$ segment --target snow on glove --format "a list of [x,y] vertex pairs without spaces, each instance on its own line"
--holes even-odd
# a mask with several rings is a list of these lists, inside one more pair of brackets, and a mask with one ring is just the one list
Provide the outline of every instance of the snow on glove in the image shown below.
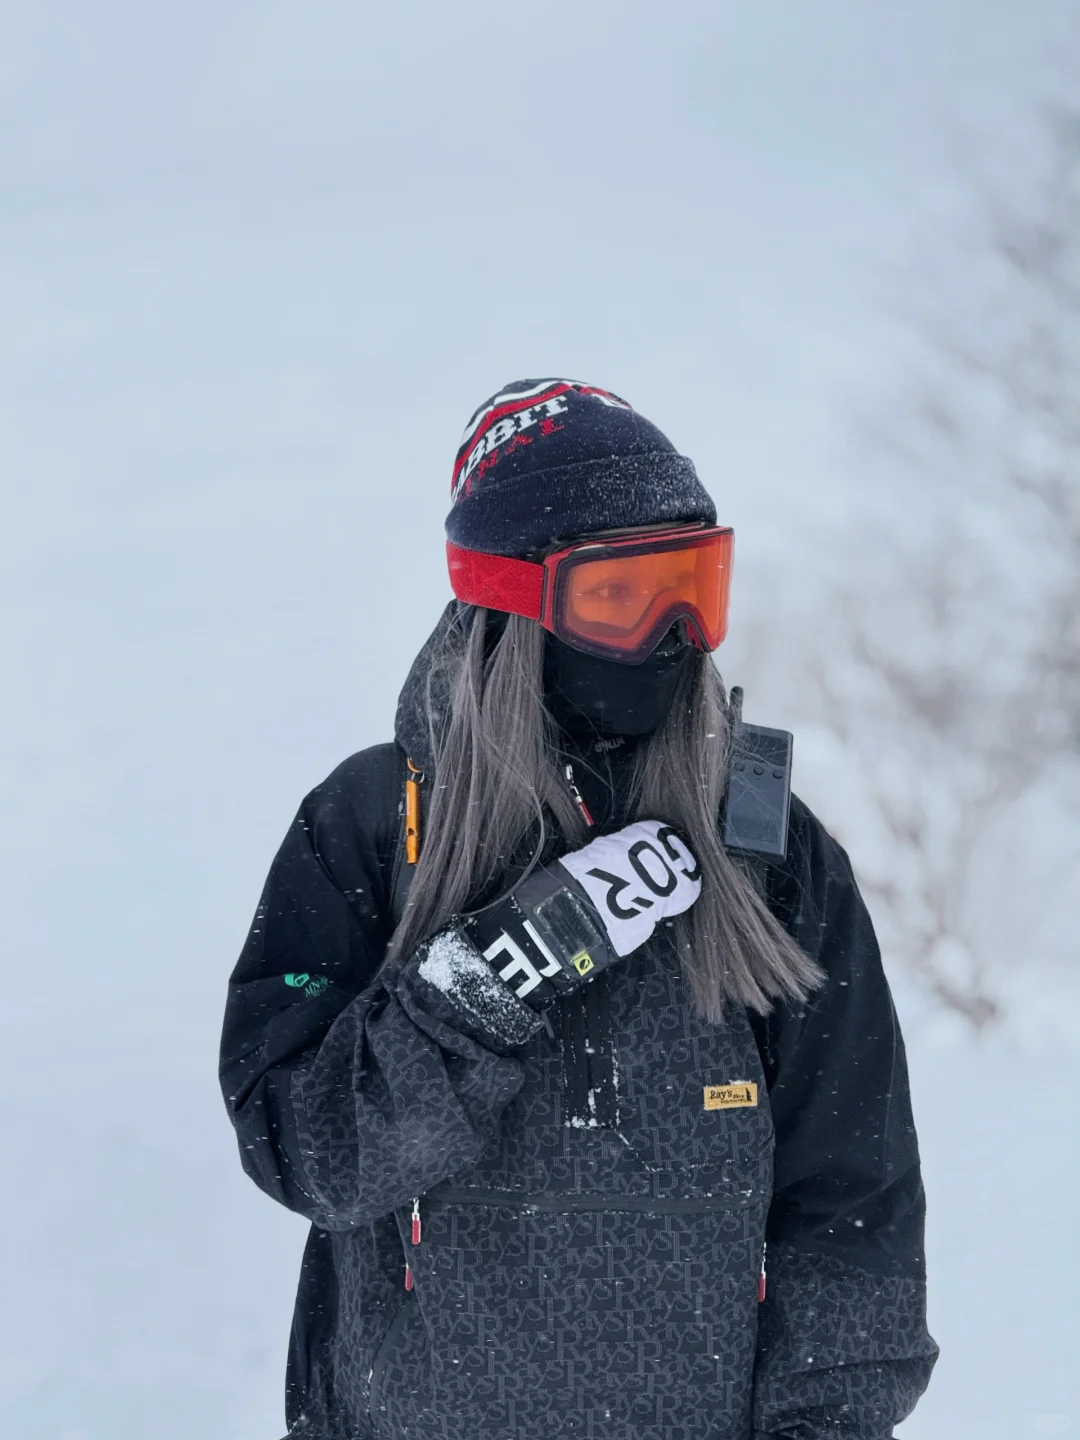
[[700,866],[674,828],[660,821],[643,821],[591,842],[551,865],[538,867],[508,896],[475,915],[460,918],[424,944],[416,956],[416,973],[447,1000],[467,1030],[506,1045],[521,1044],[543,1025],[543,1012],[558,996],[568,994],[644,944],[660,921],[689,909],[701,892]]

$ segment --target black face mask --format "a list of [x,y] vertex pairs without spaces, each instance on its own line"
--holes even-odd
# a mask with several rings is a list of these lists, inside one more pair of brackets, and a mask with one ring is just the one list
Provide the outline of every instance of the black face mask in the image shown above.
[[678,684],[696,652],[693,646],[681,638],[677,625],[667,632],[644,662],[636,665],[600,658],[570,647],[549,632],[545,637],[544,681],[546,702],[555,719],[564,729],[575,730],[590,728],[604,735],[642,736],[653,732],[665,722]]

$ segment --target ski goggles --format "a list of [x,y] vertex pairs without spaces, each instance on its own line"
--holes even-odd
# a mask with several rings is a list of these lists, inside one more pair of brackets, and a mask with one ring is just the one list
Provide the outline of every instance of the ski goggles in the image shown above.
[[684,621],[692,643],[711,652],[725,639],[734,541],[731,527],[680,527],[643,534],[640,530],[578,542],[534,562],[465,549],[446,543],[452,591],[460,601],[532,618],[575,649],[631,663],[641,663],[675,622]]

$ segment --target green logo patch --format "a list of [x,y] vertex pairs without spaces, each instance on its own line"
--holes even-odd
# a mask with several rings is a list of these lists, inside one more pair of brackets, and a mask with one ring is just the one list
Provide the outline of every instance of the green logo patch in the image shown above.
[[311,976],[309,972],[290,972],[283,976],[284,983],[289,987],[301,989],[307,997],[314,998],[324,993],[328,988],[330,983],[326,977],[320,976]]

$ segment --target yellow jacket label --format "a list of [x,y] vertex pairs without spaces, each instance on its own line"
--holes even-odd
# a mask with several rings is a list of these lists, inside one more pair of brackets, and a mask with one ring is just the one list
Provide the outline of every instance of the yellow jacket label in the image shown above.
[[708,1085],[704,1087],[704,1109],[711,1110],[751,1106],[758,1106],[758,1088],[756,1082],[739,1081],[731,1084],[723,1085]]

